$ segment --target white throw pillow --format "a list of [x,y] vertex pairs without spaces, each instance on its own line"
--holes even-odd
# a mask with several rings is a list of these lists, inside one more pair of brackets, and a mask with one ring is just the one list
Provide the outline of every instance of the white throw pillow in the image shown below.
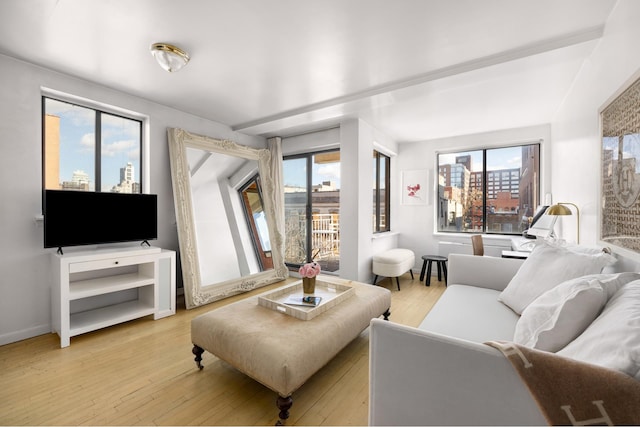
[[598,279],[605,292],[607,293],[607,301],[623,286],[629,283],[640,279],[640,273],[632,272],[623,272],[621,273],[609,274],[605,274],[599,275]]
[[570,244],[565,241],[561,239],[554,239],[556,240],[548,239],[543,239],[541,240],[538,239],[531,241],[534,242],[534,247],[542,244],[555,247],[562,248],[566,249],[572,252],[585,254],[590,255],[597,255],[601,253],[603,249],[599,247],[594,247],[574,244]]
[[605,306],[602,312],[581,335],[561,350],[557,354],[577,360],[602,366],[625,373],[640,381],[640,281],[634,281],[621,287]]
[[607,265],[615,262],[615,258],[603,252],[592,254],[577,253],[556,245],[545,243],[537,245],[504,290],[497,299],[520,315],[522,311],[538,297],[548,290],[567,280],[590,274],[597,274]]
[[640,280],[640,273],[626,272],[625,273],[588,275],[566,281],[544,293],[526,307],[516,325],[514,337],[515,343],[545,351],[556,352],[564,347],[582,333],[598,315],[610,296],[614,294],[621,286],[635,280]]

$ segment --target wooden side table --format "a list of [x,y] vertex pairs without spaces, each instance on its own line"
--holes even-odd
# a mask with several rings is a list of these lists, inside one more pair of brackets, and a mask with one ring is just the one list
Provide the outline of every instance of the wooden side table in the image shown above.
[[444,275],[445,286],[447,282],[447,270],[446,263],[449,259],[447,257],[436,255],[422,255],[423,263],[420,276],[420,282],[425,278],[425,269],[426,271],[426,281],[425,285],[430,287],[430,282],[432,267],[432,263],[436,262],[438,274],[438,280],[441,281],[442,279],[442,275]]

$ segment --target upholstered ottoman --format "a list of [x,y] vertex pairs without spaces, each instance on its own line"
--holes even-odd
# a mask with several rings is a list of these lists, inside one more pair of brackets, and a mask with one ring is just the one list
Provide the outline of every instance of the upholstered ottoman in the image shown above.
[[390,292],[386,289],[362,283],[331,277],[319,276],[321,280],[354,286],[355,291],[353,295],[310,320],[301,320],[281,312],[259,305],[257,296],[246,299],[203,314],[193,319],[191,323],[191,335],[196,364],[202,369],[202,353],[206,350],[277,393],[280,422],[290,416],[288,411],[292,404],[291,394],[302,385],[363,331],[368,327],[370,320],[383,315],[388,318],[391,301]]
[[373,266],[372,270],[375,275],[373,283],[375,286],[378,276],[389,277],[395,277],[396,279],[398,290],[400,290],[400,285],[398,277],[408,271],[410,271],[412,279],[414,278],[412,270],[411,270],[415,263],[415,255],[411,250],[399,248],[396,248],[379,253],[373,257]]

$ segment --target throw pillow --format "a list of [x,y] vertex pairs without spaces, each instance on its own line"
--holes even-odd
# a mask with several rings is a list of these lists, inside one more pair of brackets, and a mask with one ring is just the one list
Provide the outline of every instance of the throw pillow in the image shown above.
[[584,276],[564,282],[541,295],[524,310],[516,325],[514,337],[514,342],[526,346],[546,351],[556,352],[565,346],[583,332],[597,316],[604,305],[623,285],[636,280],[640,280],[640,273],[629,272],[610,274],[599,274]]
[[561,349],[583,332],[586,328],[597,316],[606,302],[606,293],[597,279],[597,275],[590,275],[566,281],[546,292],[539,297],[526,307],[516,325],[514,339],[515,343],[545,351],[555,352]]
[[640,381],[640,281],[634,281],[621,287],[608,302],[601,313],[583,333],[561,350],[557,354],[577,360],[598,365],[625,373]]
[[621,272],[623,273],[608,274],[604,274],[600,275],[598,279],[603,289],[607,294],[607,301],[611,299],[611,298],[620,288],[628,283],[638,280],[640,280],[640,273],[632,272]]
[[543,243],[536,246],[530,255],[524,262],[505,289],[499,296],[498,300],[505,304],[518,314],[522,313],[525,308],[539,296],[548,290],[567,280],[590,274],[600,273],[605,266],[616,261],[612,255],[601,252],[593,254],[578,253],[556,245]]

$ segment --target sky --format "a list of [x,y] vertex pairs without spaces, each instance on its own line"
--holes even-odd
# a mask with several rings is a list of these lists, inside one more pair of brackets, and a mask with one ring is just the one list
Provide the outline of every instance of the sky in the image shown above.
[[[487,150],[487,171],[516,168],[520,168],[522,164],[522,147],[506,147],[508,148],[491,149]],[[472,158],[471,172],[482,171],[482,150],[451,153],[439,153],[439,165],[451,164],[455,164],[455,158],[459,156],[470,154]]]
[[[71,181],[74,171],[81,170],[88,174],[91,180],[90,187],[94,190],[95,180],[95,114],[94,110],[50,99],[46,99],[45,112],[60,117],[60,181]],[[102,191],[108,191],[120,182],[120,168],[125,167],[128,162],[133,162],[136,181],[140,183],[140,127],[139,122],[107,114],[102,114]]]
[[[306,187],[306,158],[286,159],[283,164],[283,169],[284,185],[294,187]],[[320,184],[325,181],[330,181],[335,184],[337,190],[340,188],[340,162],[317,164],[313,161],[312,180],[312,185]]]

